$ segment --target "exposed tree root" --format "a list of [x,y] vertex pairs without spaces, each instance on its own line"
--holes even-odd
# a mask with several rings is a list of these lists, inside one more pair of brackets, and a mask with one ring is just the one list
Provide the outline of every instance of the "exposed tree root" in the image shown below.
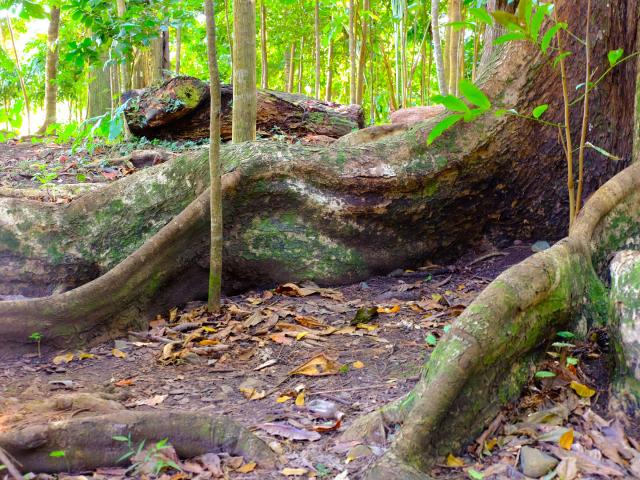
[[[45,405],[41,405],[35,414],[41,423],[36,423],[27,416],[23,421],[28,425],[19,425],[7,430],[0,424],[0,447],[16,459],[22,472],[42,472],[81,471],[118,465],[118,459],[130,450],[127,444],[113,439],[114,436],[130,436],[135,449],[144,440],[147,444],[167,438],[181,458],[190,458],[210,452],[226,452],[235,456],[242,456],[248,461],[256,461],[261,468],[275,468],[278,461],[276,456],[265,442],[228,417],[199,412],[169,411],[164,410],[144,411],[129,411],[118,408],[118,404],[98,399],[92,401],[87,398],[77,399],[66,396],[56,400],[55,411],[65,410],[72,414],[61,420],[42,421]],[[64,457],[50,457],[52,451],[65,451]],[[72,415],[85,410],[93,411],[91,416]],[[64,408],[71,406],[75,409],[70,411]],[[94,414],[105,410],[110,413]],[[76,408],[84,404],[84,410]]]

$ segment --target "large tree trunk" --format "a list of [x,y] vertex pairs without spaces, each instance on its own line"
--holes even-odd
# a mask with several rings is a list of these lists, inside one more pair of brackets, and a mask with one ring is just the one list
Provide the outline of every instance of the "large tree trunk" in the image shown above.
[[[209,137],[209,101],[208,84],[192,77],[176,77],[166,82],[161,86],[144,92],[134,91],[127,94],[124,98],[132,98],[126,113],[129,128],[133,134],[150,138],[165,138],[187,140],[195,140]],[[362,109],[357,106],[344,106],[315,100],[305,96],[267,90],[259,90],[258,95],[257,130],[262,137],[283,134],[298,136],[309,134],[324,135],[337,139],[364,125]],[[233,91],[231,86],[225,84],[222,88],[222,126],[221,132],[223,140],[230,140],[232,133],[232,107]]]
[[[260,284],[309,279],[322,283],[352,282],[402,266],[413,266],[431,258],[440,262],[485,236],[496,240],[558,238],[567,230],[564,159],[554,131],[524,120],[487,115],[471,125],[460,124],[429,148],[425,141],[435,119],[390,140],[361,146],[307,147],[268,140],[227,146],[220,152],[227,174],[223,179],[225,237],[223,286],[229,291]],[[54,287],[73,291],[40,299],[0,303],[0,337],[21,349],[32,331],[42,332],[46,342],[57,344],[113,336],[171,306],[206,294],[208,236],[207,155],[188,153],[167,163],[137,173],[65,205],[48,205],[16,199],[0,199],[0,294],[48,295]],[[587,195],[631,159],[634,107],[628,95],[635,90],[636,64],[631,61],[615,69],[592,95],[591,142],[623,158],[617,164],[588,152],[585,191]],[[484,89],[494,101],[524,112],[543,102],[550,103],[549,120],[562,118],[555,74],[532,49],[509,44],[481,77]],[[608,8],[603,0],[594,5],[594,28],[608,33],[594,48],[593,65],[607,65],[606,52],[617,47],[633,52],[637,37],[637,0],[621,0]],[[579,54],[569,58],[568,73],[573,85],[583,81]],[[568,14],[564,2],[560,13],[571,19],[573,32],[584,30],[584,17]],[[581,127],[577,115],[574,132]]]
[[45,88],[45,121],[38,132],[45,133],[48,127],[57,121],[56,109],[57,107],[57,84],[56,80],[57,72],[58,55],[59,55],[58,41],[60,21],[60,8],[52,5],[50,13],[50,18],[47,41],[46,69]]
[[255,17],[256,11],[255,0],[234,0],[233,9],[234,33],[235,37],[233,57],[233,80],[232,137],[232,142],[237,143],[255,140],[256,136],[257,101],[256,74],[256,34]]

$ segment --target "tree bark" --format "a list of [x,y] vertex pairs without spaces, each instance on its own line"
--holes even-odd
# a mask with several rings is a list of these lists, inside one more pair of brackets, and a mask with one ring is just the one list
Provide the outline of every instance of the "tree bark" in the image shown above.
[[260,20],[261,40],[261,89],[268,89],[268,69],[267,46],[267,16],[265,4],[264,0],[261,0]]
[[431,0],[431,20],[433,44],[432,49],[434,54],[439,91],[441,95],[448,95],[448,90],[445,75],[445,69],[442,48],[439,26],[439,0]]
[[175,74],[180,76],[181,64],[182,38],[182,25],[178,25],[176,28],[176,36],[175,69]]
[[106,54],[103,52],[97,64],[91,67],[91,80],[89,84],[88,101],[88,117],[93,118],[102,115],[110,110],[111,106],[111,72],[109,67],[105,68],[104,63],[107,59]]
[[[364,96],[366,63],[368,59],[368,40],[369,22],[368,17],[361,13],[361,29],[362,33],[361,38],[361,45],[358,60],[357,81],[356,100],[355,104],[362,104]],[[370,8],[369,4],[369,0],[363,0],[363,10],[368,12]]]
[[315,48],[314,52],[315,56],[315,76],[314,91],[315,97],[318,101],[320,98],[320,81],[321,69],[320,28],[319,0],[315,0],[314,11],[314,32]]
[[327,51],[327,65],[326,84],[325,99],[328,103],[332,101],[332,94],[333,72],[332,64],[333,60],[333,39],[329,39],[329,45]]
[[221,296],[222,266],[222,250],[223,244],[221,176],[222,169],[220,161],[220,125],[221,93],[216,45],[216,31],[214,5],[212,0],[206,0],[205,8],[207,39],[207,48],[208,66],[210,81],[210,128],[209,163],[210,193],[209,205],[210,209],[210,254],[208,296],[208,307],[211,312],[216,313],[220,312]]
[[[163,138],[195,140],[209,137],[209,101],[208,87],[206,83],[191,77],[176,77],[155,88],[142,92],[136,91],[130,92],[123,98],[132,98],[125,113],[130,130],[133,134],[150,138]],[[357,106],[348,107],[314,100],[305,96],[281,92],[260,90],[258,94],[257,128],[262,136],[270,136],[283,133],[295,136],[310,134],[324,135],[335,138],[345,135],[354,129],[361,128],[364,124],[362,109]],[[231,86],[225,85],[222,89],[222,139],[229,140],[232,134],[231,106],[233,93]]]
[[234,50],[233,81],[234,90],[232,114],[232,142],[237,143],[255,140],[256,136],[257,95],[256,84],[256,55],[255,0],[234,0],[234,31],[235,35]]
[[357,104],[356,66],[356,43],[355,20],[355,4],[354,0],[349,0],[348,8],[349,14],[348,36],[349,50],[349,100],[351,104]]
[[46,68],[45,79],[45,120],[38,132],[45,133],[48,127],[57,122],[57,82],[56,84],[58,58],[59,52],[58,41],[60,21],[60,8],[52,5],[50,13],[50,19],[48,31],[47,42]]

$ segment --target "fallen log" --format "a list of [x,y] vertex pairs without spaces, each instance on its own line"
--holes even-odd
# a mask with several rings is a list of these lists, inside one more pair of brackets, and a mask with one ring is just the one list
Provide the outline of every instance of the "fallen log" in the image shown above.
[[[180,76],[168,80],[158,87],[127,92],[122,98],[129,101],[125,114],[130,131],[137,136],[178,140],[199,140],[209,137],[209,84],[193,77]],[[355,105],[341,105],[329,102],[325,102],[301,95],[270,90],[258,90],[257,132],[260,137],[268,137],[282,135],[300,137],[310,134],[338,138],[364,126],[362,107]],[[232,85],[223,85],[221,89],[221,135],[223,140],[231,140]]]

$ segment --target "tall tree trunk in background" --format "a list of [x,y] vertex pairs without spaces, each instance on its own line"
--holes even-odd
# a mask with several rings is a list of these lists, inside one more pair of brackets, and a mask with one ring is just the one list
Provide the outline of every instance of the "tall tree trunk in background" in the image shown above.
[[57,122],[56,106],[57,108],[57,81],[56,83],[58,56],[59,54],[58,41],[60,21],[60,8],[55,6],[51,6],[47,42],[45,90],[45,119],[43,124],[39,130],[39,133],[45,133],[48,127]]
[[158,38],[156,38],[151,41],[151,52],[152,58],[150,83],[152,84],[159,83],[167,77],[167,72],[170,68],[169,31],[163,29],[160,33]]
[[233,72],[233,65],[234,61],[233,54],[234,56],[233,39],[233,35],[234,35],[231,31],[231,23],[229,17],[229,0],[224,0],[224,8],[226,28],[226,32],[229,45],[229,49],[231,58],[231,69]]
[[[132,89],[131,66],[128,59],[123,59],[119,65],[120,77],[120,86],[122,92]],[[126,0],[116,0],[116,9],[118,17],[120,18],[124,17],[126,10]]]
[[355,20],[355,4],[354,0],[349,0],[349,25],[348,29],[349,51],[349,101],[352,105],[357,103],[356,80],[356,43]]
[[439,28],[439,0],[431,0],[431,21],[433,45],[432,48],[434,54],[438,84],[440,94],[444,95],[448,94],[448,90],[445,78],[445,71],[443,57],[442,47]]
[[175,65],[175,71],[176,75],[180,75],[181,65],[181,61],[182,39],[182,26],[178,25],[176,28],[176,42]]
[[401,85],[402,103],[403,109],[407,107],[408,92],[407,90],[408,84],[407,39],[407,23],[408,17],[407,0],[401,0],[401,16],[400,25],[401,39],[400,48],[401,62],[400,66],[401,78]]
[[289,66],[287,82],[287,92],[292,92],[294,83],[295,73],[295,43],[292,42],[290,49],[289,58]]
[[398,105],[395,88],[393,82],[393,72],[391,66],[390,61],[386,52],[383,45],[380,43],[380,47],[383,57],[383,62],[386,72],[387,85],[388,93],[390,104],[391,111],[395,111],[398,109]]
[[[368,51],[369,19],[368,14],[361,12],[361,29],[362,33],[360,50],[358,62],[356,102],[358,104],[362,104],[364,97],[366,63],[369,56]],[[363,0],[363,6],[362,10],[368,12],[370,8],[369,0]]]
[[369,66],[369,80],[370,102],[370,124],[373,125],[375,124],[376,111],[375,92],[375,63],[374,34],[374,26],[371,22],[369,32],[369,47],[371,52],[371,56]]
[[119,93],[121,92],[120,83],[120,71],[117,64],[113,64],[108,67],[110,82],[110,90],[111,110],[112,112],[116,109],[119,104]]
[[[460,74],[459,56],[460,46],[460,31],[459,27],[448,26],[449,43],[448,49],[449,57],[448,66],[449,64],[448,81],[448,89],[451,94],[456,95],[458,94],[458,82]],[[450,10],[449,11],[450,22],[461,22],[461,10],[460,0],[450,0],[449,5]]]
[[[499,25],[494,23],[493,25],[486,25],[483,37],[483,49],[479,64],[476,71],[480,72],[487,66],[495,49],[494,41],[503,33],[503,28]],[[486,10],[489,12],[495,11],[497,6],[497,0],[487,0]]]
[[29,98],[23,76],[22,77],[21,66],[19,56],[17,48],[15,41],[14,33],[12,23],[8,12],[7,11],[6,16],[7,27],[9,31],[15,60],[16,64],[16,71],[20,84],[25,104],[25,109],[27,117],[27,131],[29,135],[31,132],[31,115],[30,111]]
[[316,99],[320,99],[320,81],[321,69],[320,28],[319,0],[315,0],[314,15],[314,28],[315,50],[315,75],[314,94]]
[[234,0],[233,5],[234,9],[233,22],[235,39],[234,44],[233,87],[232,142],[237,143],[255,140],[256,136],[257,102],[256,73],[256,28],[255,21],[256,11],[255,0]]
[[334,40],[330,39],[327,51],[327,64],[326,85],[325,98],[327,102],[332,102],[332,89],[333,71],[332,67],[333,55],[333,41]]
[[93,118],[101,115],[110,110],[112,106],[111,77],[111,72],[109,68],[104,68],[104,65],[107,60],[107,54],[103,53],[95,65],[91,67],[90,72],[91,79],[89,84],[88,101],[88,107],[87,112],[88,118]]
[[223,227],[222,218],[222,194],[221,177],[222,171],[220,159],[220,121],[221,95],[216,46],[215,19],[213,0],[205,0],[205,14],[206,18],[208,66],[210,81],[210,135],[209,158],[210,188],[210,231],[211,235],[209,285],[208,290],[208,307],[211,312],[216,313],[220,311],[222,268]]
[[304,59],[304,36],[302,36],[300,42],[300,55],[299,59],[298,80],[298,93],[303,93],[303,89]]
[[444,28],[445,33],[444,46],[444,70],[445,80],[449,93],[452,93],[450,89],[451,51],[451,38],[452,28],[450,24],[452,15],[452,4],[453,0],[447,0],[446,5],[447,5],[447,9],[446,13],[447,17],[447,24]]
[[261,89],[268,89],[268,69],[267,46],[266,13],[265,0],[261,0],[260,19],[261,41]]

